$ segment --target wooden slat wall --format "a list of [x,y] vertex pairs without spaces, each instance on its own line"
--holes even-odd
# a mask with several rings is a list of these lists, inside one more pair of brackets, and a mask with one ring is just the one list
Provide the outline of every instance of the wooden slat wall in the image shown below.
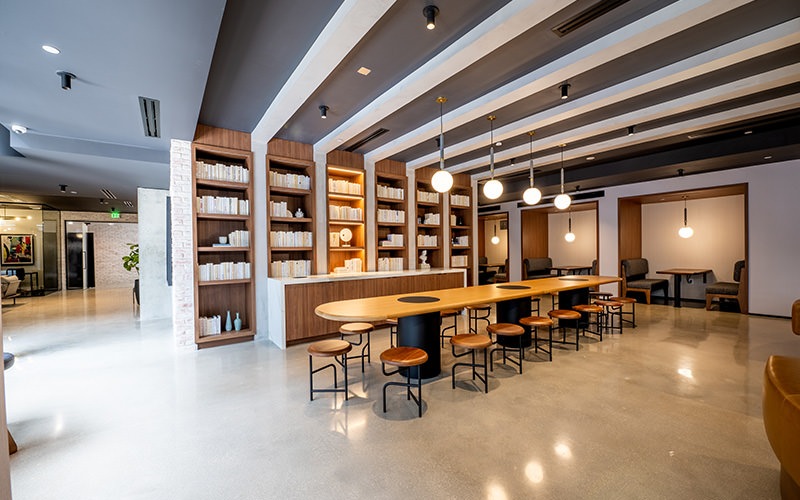
[[619,260],[642,257],[642,220],[641,203],[637,201],[620,199],[618,207],[619,256]]
[[217,146],[247,151],[251,151],[251,134],[249,133],[198,124],[195,133],[194,142],[208,145]]
[[548,218],[547,212],[542,210],[523,210],[521,213],[521,230],[522,252],[522,258],[544,258],[549,257]]
[[268,154],[282,157],[308,161],[313,161],[313,146],[310,144],[301,143],[277,138],[274,138],[268,142]]
[[375,163],[375,171],[382,173],[402,176],[406,176],[406,164],[403,162],[388,159],[384,159],[379,161]]
[[364,169],[364,156],[361,154],[338,150],[328,152],[326,160],[328,165],[333,165],[351,168]]
[[289,345],[308,341],[315,338],[336,334],[341,323],[324,319],[313,313],[317,305],[333,301],[406,293],[410,293],[463,287],[463,275],[459,273],[441,274],[391,277],[380,279],[346,280],[318,283],[293,284],[285,286],[286,320],[286,338]]

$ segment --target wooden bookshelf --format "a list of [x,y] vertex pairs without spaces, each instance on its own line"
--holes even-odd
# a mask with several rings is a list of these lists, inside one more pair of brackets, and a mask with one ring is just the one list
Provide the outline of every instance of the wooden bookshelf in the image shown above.
[[[434,190],[431,183],[431,177],[436,172],[436,168],[426,167],[415,170],[415,213],[417,232],[417,254],[416,256],[418,269],[420,264],[419,257],[423,250],[427,251],[427,262],[433,268],[439,268],[444,267],[444,240],[443,225],[445,218],[443,211],[443,195]],[[423,242],[424,238],[435,241]]]
[[[365,251],[365,176],[363,156],[359,154],[335,150],[327,154],[327,168],[326,195],[328,215],[327,233],[328,257],[328,272],[334,272],[339,268],[345,268],[350,263],[348,272],[366,271],[367,267]],[[351,240],[346,243],[341,236],[346,232],[351,233]],[[360,259],[361,265],[357,266],[355,259]]]
[[[375,269],[379,271],[390,271],[405,270],[409,268],[408,251],[408,201],[409,197],[405,163],[391,160],[381,160],[375,164],[376,185],[375,185],[377,245]],[[396,242],[402,240],[402,245]],[[389,243],[390,237],[393,244]],[[395,259],[389,261],[383,259]]]
[[[313,159],[313,149],[311,145],[278,139],[273,139],[268,143],[267,166],[268,254],[269,269],[267,274],[271,277],[292,277],[305,276],[316,273],[315,244],[315,230],[314,219],[316,215],[314,193],[315,165]],[[299,233],[301,239],[296,238]]]
[[[252,340],[255,334],[254,281],[255,271],[253,254],[252,155],[249,151],[196,142],[192,146],[192,184],[193,246],[195,258],[194,275],[194,299],[195,343],[201,348],[248,340]],[[249,266],[249,275],[233,273],[222,279],[209,273],[209,264],[230,266],[230,263],[245,263],[238,266],[241,273]],[[219,315],[220,333],[204,332],[203,325],[209,322],[204,319]],[[232,323],[238,313],[242,323],[240,330],[226,331],[226,316],[230,312]],[[228,239],[225,247],[218,241],[221,236]],[[239,200],[249,203],[245,208]],[[200,204],[201,197],[203,201],[202,211]]]
[[449,242],[450,248],[450,268],[467,268],[467,285],[472,286],[472,268],[473,256],[472,245],[474,224],[472,206],[472,192],[469,175],[457,173],[454,177],[454,184],[447,196],[449,196],[449,210],[450,238]]

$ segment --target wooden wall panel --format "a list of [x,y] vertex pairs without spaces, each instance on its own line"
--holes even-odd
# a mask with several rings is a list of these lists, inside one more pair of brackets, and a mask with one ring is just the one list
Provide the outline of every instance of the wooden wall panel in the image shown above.
[[415,180],[423,182],[430,182],[433,175],[438,169],[433,167],[423,167],[415,170]]
[[549,257],[548,216],[547,211],[539,210],[523,210],[521,213],[521,230],[522,252],[522,258],[544,258]]
[[402,162],[388,159],[384,159],[379,161],[375,163],[375,171],[377,172],[401,176],[406,176],[406,166],[405,162]]
[[466,188],[471,188],[471,176],[467,174],[453,174],[454,183],[454,187],[455,186]]
[[198,124],[195,133],[194,142],[203,144],[247,151],[251,151],[251,134],[249,133]]
[[642,220],[641,203],[638,201],[620,199],[618,207],[618,226],[619,238],[618,247],[619,260],[642,257]]
[[328,165],[333,165],[351,168],[364,169],[364,156],[361,154],[338,150],[328,152],[326,160]]
[[291,284],[285,286],[286,319],[285,319],[287,344],[290,345],[336,334],[341,323],[324,319],[314,314],[314,309],[320,304],[333,301],[406,293],[413,293],[434,290],[463,287],[463,275],[459,273],[447,273],[391,277],[382,279],[340,280],[318,283]]
[[268,142],[268,154],[271,155],[313,162],[313,145],[298,142],[275,138],[274,138]]

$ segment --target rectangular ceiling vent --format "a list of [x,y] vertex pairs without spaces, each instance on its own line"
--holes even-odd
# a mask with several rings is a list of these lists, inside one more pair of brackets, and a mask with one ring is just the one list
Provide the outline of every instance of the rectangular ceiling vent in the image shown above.
[[108,199],[117,199],[117,197],[113,192],[108,189],[104,189],[106,188],[102,189],[101,190],[102,194]]
[[153,99],[139,96],[140,111],[144,129],[144,133],[146,137],[160,137],[160,101]]
[[123,200],[123,204],[127,207],[133,208],[133,203],[130,201],[126,201],[128,200],[124,201]]
[[627,0],[601,0],[557,26],[553,27],[552,30],[555,34],[561,37],[573,32],[585,25],[595,20],[629,1]]
[[356,151],[367,143],[375,139],[388,132],[390,130],[383,128],[379,128],[364,138],[358,141],[345,149],[345,151],[352,152]]

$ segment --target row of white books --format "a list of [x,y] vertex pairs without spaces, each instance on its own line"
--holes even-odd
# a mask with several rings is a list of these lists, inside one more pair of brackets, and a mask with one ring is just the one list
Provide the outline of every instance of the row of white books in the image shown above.
[[454,237],[452,241],[453,245],[458,246],[468,246],[469,244],[469,236],[456,236],[458,237]]
[[451,256],[451,267],[467,267],[468,265],[468,256],[464,255],[460,255],[458,256]]
[[231,182],[248,183],[250,179],[249,170],[243,166],[239,165],[231,165],[220,163],[208,163],[198,160],[196,163],[196,177],[200,179],[215,180]]
[[247,279],[251,279],[251,266],[249,262],[223,262],[218,264],[210,263],[198,265],[199,282],[208,281],[231,280]]
[[432,247],[438,245],[438,235],[433,235],[417,234],[417,246],[424,247]]
[[348,205],[329,205],[329,215],[330,219],[334,219],[356,221],[363,221],[363,211],[361,208],[346,206]]
[[209,317],[199,317],[199,323],[200,335],[201,337],[213,335],[220,335],[222,332],[222,320],[220,315],[217,315]]
[[310,177],[302,174],[284,173],[269,171],[269,182],[270,186],[309,190],[311,189],[311,181]]
[[233,197],[205,196],[197,197],[197,212],[203,214],[247,215],[249,215],[249,200],[243,200]]
[[468,195],[452,194],[450,196],[450,201],[451,205],[461,206],[468,207],[470,206],[470,198]]
[[245,230],[237,230],[228,234],[228,245],[235,247],[249,247],[249,231]]
[[404,243],[404,234],[395,234],[391,233],[387,234],[387,238],[385,240],[381,240],[378,244],[382,247],[403,247]]
[[440,214],[436,213],[425,213],[423,217],[423,224],[439,225],[441,220]]
[[362,193],[362,189],[361,184],[352,182],[346,180],[338,179],[329,179],[329,192],[332,193],[342,194],[361,195]]
[[352,258],[344,261],[344,266],[334,268],[334,273],[343,273],[362,272],[363,268],[363,261],[359,258]]
[[377,209],[377,218],[378,222],[405,223],[405,211],[401,210]]
[[277,217],[286,217],[290,218],[294,216],[286,201],[277,202],[271,201],[269,203],[269,210],[270,216]]
[[430,192],[418,190],[417,193],[417,200],[423,202],[439,203],[439,193],[435,192]]
[[376,192],[378,198],[384,198],[400,200],[404,200],[404,189],[385,185],[378,184]]
[[388,258],[378,258],[378,271],[399,271],[403,270],[404,259],[399,257],[395,258],[394,257]]
[[274,277],[303,277],[311,274],[311,260],[288,260],[286,261],[273,261],[270,265],[270,274]]
[[270,231],[270,246],[274,248],[279,247],[304,247],[311,248],[313,244],[313,233],[309,231]]

